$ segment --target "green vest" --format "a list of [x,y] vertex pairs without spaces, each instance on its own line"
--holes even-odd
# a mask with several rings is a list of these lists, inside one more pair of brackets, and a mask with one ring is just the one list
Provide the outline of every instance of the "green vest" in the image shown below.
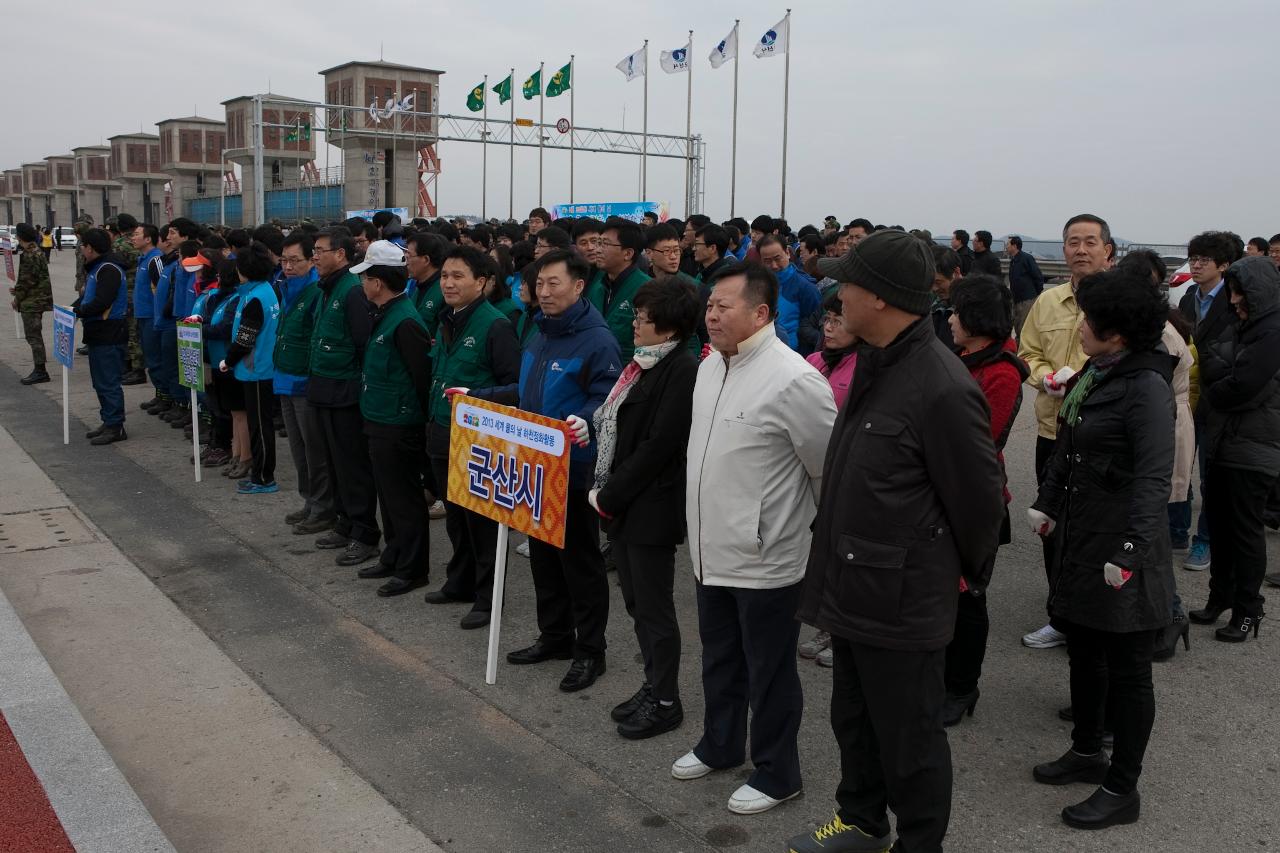
[[511,296],[499,302],[492,303],[498,310],[502,316],[506,318],[513,324],[517,321],[519,315],[523,313],[525,306],[516,299]]
[[535,309],[526,307],[514,324],[516,335],[522,351],[528,348],[529,342],[540,332],[533,318]]
[[634,352],[634,330],[633,325],[634,311],[633,300],[636,293],[644,283],[649,282],[651,278],[636,266],[627,277],[617,284],[611,298],[602,311],[606,323],[620,345],[622,363],[626,364],[631,359]]
[[425,286],[419,285],[413,295],[416,306],[430,336],[434,338],[437,333],[439,322],[439,315],[445,306],[438,273]]
[[316,283],[307,286],[298,296],[291,307],[280,319],[273,356],[274,365],[277,371],[289,375],[306,377],[310,372],[311,342],[316,319],[315,307],[322,294]]
[[605,292],[604,281],[605,275],[602,269],[593,267],[593,271],[584,290],[584,296],[603,316],[605,308]]
[[357,351],[347,322],[345,304],[350,291],[361,286],[358,276],[347,271],[327,295],[321,290],[319,308],[311,338],[310,375],[341,380],[358,380],[360,376],[360,365],[357,358]]
[[497,379],[493,374],[488,352],[487,341],[494,323],[505,319],[500,310],[482,297],[480,302],[469,316],[464,327],[455,333],[452,341],[446,343],[444,334],[437,334],[432,352],[433,373],[431,395],[431,420],[438,424],[449,426],[451,404],[444,394],[445,389],[453,387],[482,388],[497,385]]
[[411,375],[395,345],[395,332],[403,321],[408,320],[422,326],[422,321],[415,307],[409,299],[400,296],[388,303],[383,314],[374,328],[364,355],[360,404],[361,414],[366,420],[387,425],[412,425],[425,423],[425,416]]

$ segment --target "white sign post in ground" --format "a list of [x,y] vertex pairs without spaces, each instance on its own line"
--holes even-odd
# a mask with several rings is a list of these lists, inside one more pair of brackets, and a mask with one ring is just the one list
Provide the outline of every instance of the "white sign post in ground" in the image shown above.
[[75,315],[70,309],[55,305],[53,312],[53,352],[55,360],[61,365],[62,379],[62,420],[64,445],[69,444],[69,376],[73,363],[75,348]]

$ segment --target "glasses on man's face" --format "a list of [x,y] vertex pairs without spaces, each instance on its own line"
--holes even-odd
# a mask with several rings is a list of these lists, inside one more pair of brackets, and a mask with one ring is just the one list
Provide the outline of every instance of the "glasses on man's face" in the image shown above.
[[305,263],[305,259],[300,257],[296,257],[282,256],[281,261],[284,266],[292,266]]
[[842,315],[828,314],[823,317],[822,324],[823,328],[829,328],[841,326],[843,323],[843,319]]
[[614,241],[607,241],[602,239],[598,241],[597,245],[601,247],[621,247],[621,243]]
[[1211,265],[1215,262],[1210,258],[1201,256],[1193,256],[1188,259],[1188,263],[1192,266],[1205,265]]
[[680,254],[680,250],[679,246],[670,246],[672,247],[660,248],[654,248],[649,251],[651,251],[659,254],[671,256]]
[[313,250],[313,254],[322,254],[337,251],[337,249],[333,248],[325,248],[315,247]]

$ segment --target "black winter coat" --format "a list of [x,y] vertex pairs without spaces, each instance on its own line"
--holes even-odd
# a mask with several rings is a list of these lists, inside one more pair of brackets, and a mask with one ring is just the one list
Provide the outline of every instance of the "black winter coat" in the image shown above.
[[613,517],[604,522],[609,539],[631,544],[652,545],[675,545],[686,541],[685,503],[686,453],[692,418],[692,399],[699,361],[685,346],[679,346],[639,377],[618,409],[617,434],[610,476],[596,497],[602,512]]
[[[1229,289],[1225,284],[1210,306],[1202,321],[1199,316],[1195,292],[1198,286],[1194,284],[1183,295],[1178,307],[1186,320],[1192,324],[1193,331],[1192,336],[1200,358],[1204,358],[1205,353],[1220,342],[1231,338],[1238,323],[1238,316],[1229,301]],[[1211,405],[1203,392],[1192,415],[1199,430],[1206,422]],[[1201,383],[1203,388],[1204,381],[1202,376]]]
[[1257,471],[1273,476],[1280,475],[1280,273],[1268,257],[1244,258],[1231,266],[1227,274],[1228,284],[1235,283],[1244,295],[1248,316],[1229,336],[1200,351],[1200,379],[1203,390],[1201,399],[1208,402],[1206,422],[1208,434],[1205,450],[1209,463],[1226,467]]
[[[1109,370],[1083,402],[1073,424],[1059,419],[1058,440],[1034,506],[1057,522],[1058,564],[1053,567],[1048,609],[1051,618],[1107,632],[1125,633],[1156,629],[1170,624],[1173,591],[1172,562],[1167,511],[1175,449],[1175,411],[1171,380],[1176,359],[1161,351],[1133,353]],[[1124,586],[1117,590],[1105,583],[1104,566],[1108,561],[1135,573]]]
[[991,435],[989,410],[981,390],[959,358],[936,339],[930,319],[921,318],[884,349],[861,344],[854,379],[828,444],[822,487],[798,618],[840,637],[880,648],[909,651],[944,649],[953,635],[962,567],[986,567],[995,553],[1004,515],[1003,476]]

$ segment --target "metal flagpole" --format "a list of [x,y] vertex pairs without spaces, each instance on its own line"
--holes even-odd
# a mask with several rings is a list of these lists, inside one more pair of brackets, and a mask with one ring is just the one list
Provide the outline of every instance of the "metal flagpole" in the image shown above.
[[788,131],[789,93],[790,34],[791,36],[790,16],[791,10],[787,8],[785,17],[786,25],[786,34],[784,76],[784,114],[782,146],[781,186],[780,217],[785,219],[787,155]]
[[575,147],[574,140],[575,129],[574,100],[575,87],[574,80],[574,55],[571,54],[569,66],[570,102],[570,119],[569,142],[570,153],[569,164],[569,203],[574,202],[574,151]]
[[648,106],[648,54],[647,47],[649,42],[646,38],[643,45],[644,57],[644,84],[642,134],[641,188],[641,201],[645,201],[647,197],[647,128]]
[[511,118],[509,129],[509,210],[508,219],[514,219],[514,153],[515,117],[514,84],[514,66],[510,70],[508,95],[510,104]]
[[738,72],[740,49],[738,36],[739,20],[735,18],[734,35],[734,42],[735,46],[732,121],[731,166],[731,185],[730,218],[734,217],[735,213],[736,191],[736,160],[738,113]]
[[692,159],[688,157],[692,150],[691,130],[691,122],[692,102],[691,98],[692,86],[692,70],[693,66],[692,57],[693,53],[692,44],[693,30],[690,30],[686,51],[687,72],[688,77],[687,84],[687,113],[686,136],[686,164],[685,187],[685,214],[686,220],[692,211],[691,185]]
[[488,135],[487,122],[488,75],[485,73],[482,88],[483,119],[482,132],[482,219],[487,220],[487,139]]
[[540,208],[543,204],[543,180],[544,116],[545,88],[543,84],[544,62],[540,62],[538,77],[539,93],[539,124],[538,128],[539,164],[539,181],[538,202]]

